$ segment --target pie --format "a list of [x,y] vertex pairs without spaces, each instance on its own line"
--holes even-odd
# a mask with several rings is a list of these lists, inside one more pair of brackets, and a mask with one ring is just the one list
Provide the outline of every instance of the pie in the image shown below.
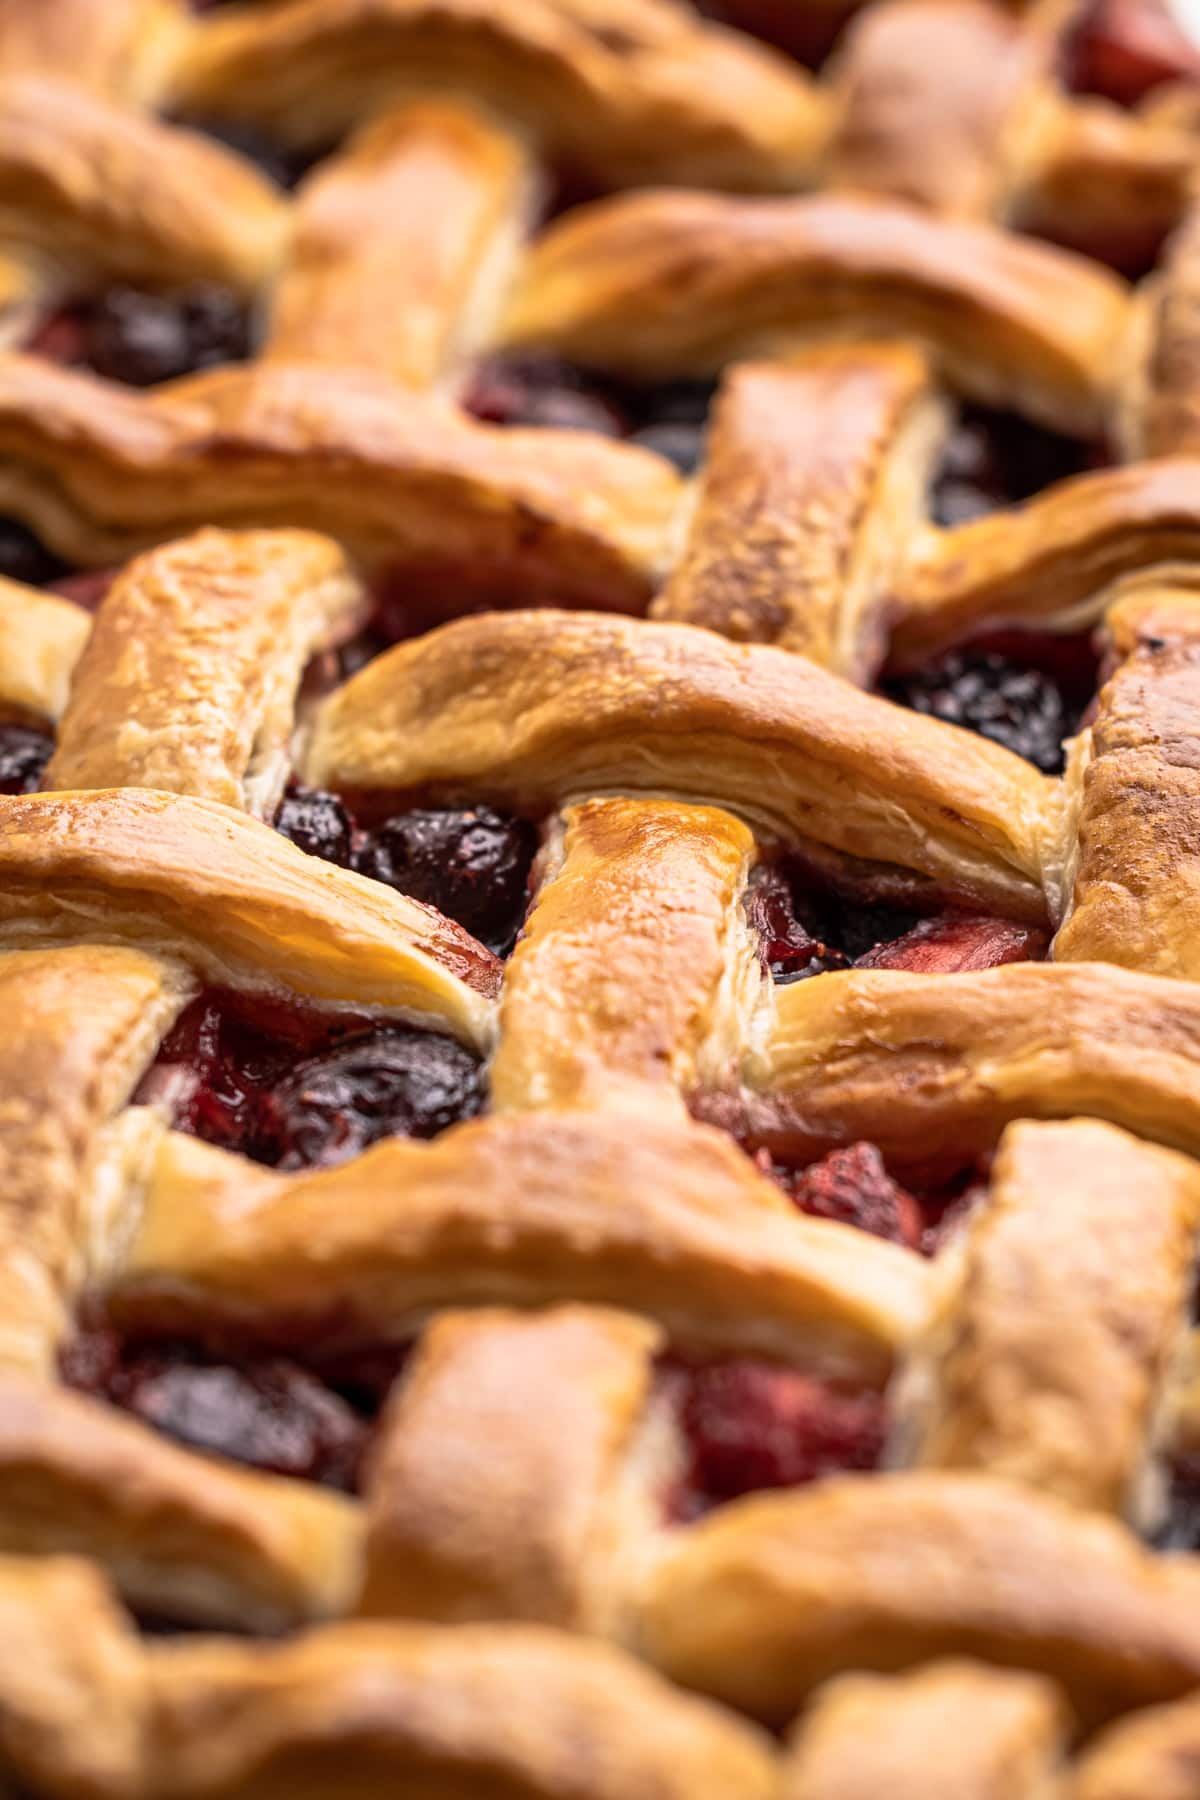
[[37,1800],[1198,1800],[1200,1731],[1200,559],[1200,54],[1154,0],[803,0],[240,0],[0,0],[0,1643],[0,1793]]

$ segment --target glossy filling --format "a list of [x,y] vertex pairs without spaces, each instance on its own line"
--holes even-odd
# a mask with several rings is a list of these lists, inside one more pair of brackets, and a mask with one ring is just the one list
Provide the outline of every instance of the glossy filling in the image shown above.
[[668,1355],[659,1363],[658,1392],[678,1423],[684,1443],[684,1465],[663,1500],[669,1520],[683,1524],[722,1504],[751,1493],[802,1485],[832,1474],[876,1468],[883,1449],[887,1419],[884,1398],[877,1393],[844,1387],[821,1377],[754,1358],[701,1361]]
[[54,738],[41,730],[16,723],[0,723],[0,795],[15,795],[35,792],[54,749]]
[[[373,1429],[389,1389],[404,1369],[407,1345],[311,1366],[284,1355],[217,1353],[180,1340],[128,1340],[101,1321],[93,1321],[66,1345],[59,1361],[65,1383],[115,1406],[181,1444],[241,1465],[355,1493]],[[751,1492],[797,1486],[840,1471],[872,1469],[878,1463],[887,1426],[883,1397],[753,1357],[703,1361],[670,1353],[660,1360],[656,1373],[656,1400],[670,1409],[684,1444],[683,1466],[662,1499],[667,1517],[678,1524]]]
[[830,0],[818,5],[804,5],[795,0],[697,0],[698,10],[717,22],[737,28],[783,51],[814,71],[820,68],[834,47],[843,29],[855,11],[853,0],[837,4]]
[[888,1167],[877,1145],[861,1141],[832,1150],[818,1161],[800,1165],[781,1160],[762,1147],[752,1153],[756,1165],[782,1188],[800,1212],[848,1225],[925,1255],[934,1255],[985,1193],[990,1157],[982,1156],[959,1168],[901,1181]]
[[828,972],[849,969],[898,969],[919,973],[957,973],[990,968],[1017,961],[1040,960],[1046,953],[1049,938],[1041,928],[951,908],[931,914],[857,900],[818,885],[801,864],[786,858],[777,863],[760,865],[752,874],[746,900],[747,917],[758,938],[760,959],[777,984],[784,985]]
[[308,853],[381,882],[406,895],[430,905],[458,923],[498,956],[510,953],[523,920],[528,900],[530,869],[538,842],[534,826],[485,808],[388,810],[382,798],[373,800],[374,823],[359,817],[335,794],[293,785],[284,797],[275,821],[276,829]]
[[715,384],[707,381],[680,381],[653,387],[641,387],[600,376],[545,352],[527,352],[487,358],[476,367],[461,400],[467,410],[483,421],[500,425],[581,429],[632,442],[668,458],[684,473],[692,473],[702,457],[707,416]]
[[250,312],[244,301],[227,289],[213,284],[200,284],[172,293],[151,293],[129,286],[115,286],[100,295],[65,305],[40,324],[26,345],[27,351],[69,367],[87,369],[111,381],[142,388],[223,364],[245,360],[253,350]]
[[175,1128],[266,1165],[288,1171],[335,1166],[384,1138],[397,1135],[426,1139],[483,1110],[485,1091],[481,1064],[473,1054],[446,1035],[353,1015],[332,1018],[288,1004],[211,988],[184,1009],[135,1095],[137,1102],[166,1104]]
[[381,1405],[408,1352],[398,1347],[318,1372],[285,1355],[216,1356],[195,1345],[169,1340],[129,1341],[99,1322],[81,1332],[65,1346],[59,1362],[65,1383],[130,1413],[178,1443],[243,1465],[352,1492],[358,1487],[363,1456]]
[[1028,500],[1053,484],[1112,461],[1104,448],[1058,434],[1012,413],[975,406],[963,406],[947,441],[931,487],[930,510],[935,521],[946,528],[962,525],[979,516]]
[[1089,0],[1065,42],[1061,73],[1065,85],[1074,92],[1099,95],[1127,107],[1137,106],[1153,90],[1167,83],[1200,81],[1200,49],[1186,35],[1163,0]]
[[1029,760],[1045,774],[1060,774],[1065,766],[1065,742],[1079,731],[1099,685],[1099,658],[1089,633],[1064,636],[1015,632],[987,634],[943,654],[917,670],[883,678],[879,688],[886,697],[911,709],[977,733]]

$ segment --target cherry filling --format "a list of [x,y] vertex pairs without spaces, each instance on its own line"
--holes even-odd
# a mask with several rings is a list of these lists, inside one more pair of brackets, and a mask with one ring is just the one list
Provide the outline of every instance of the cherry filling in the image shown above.
[[797,0],[698,0],[698,10],[718,22],[732,26],[782,50],[813,70],[819,69],[830,53],[854,9],[853,0],[842,5],[828,4],[813,6],[797,4]]
[[366,875],[433,907],[460,924],[495,954],[506,955],[512,949],[526,910],[530,869],[538,843],[534,826],[483,807],[471,809],[415,809],[387,814],[375,825],[362,824],[343,801],[331,793],[292,786],[284,797],[275,821],[276,829],[308,853]]
[[780,863],[760,865],[752,874],[746,902],[749,922],[758,935],[760,959],[777,984],[784,985],[827,972],[852,968],[900,969],[918,973],[955,973],[989,968],[1016,961],[1041,960],[1048,944],[1046,932],[1017,922],[950,910],[926,917],[894,906],[862,903],[817,886],[802,867],[786,859]]
[[947,443],[931,491],[931,511],[936,522],[945,527],[961,525],[976,517],[1026,500],[1059,481],[1110,461],[1103,449],[1058,434],[1011,413],[974,406],[963,408]]
[[1060,774],[1065,764],[1064,742],[1078,731],[1098,686],[1099,658],[1088,633],[1068,636],[1010,632],[990,634],[947,652],[915,672],[884,678],[880,691],[899,704],[975,732],[1028,759],[1046,774]]
[[1168,82],[1196,82],[1200,77],[1200,50],[1180,27],[1163,0],[1090,0],[1066,41],[1061,71],[1064,84],[1074,92],[1100,95],[1126,107],[1133,107],[1154,89]]
[[163,1102],[171,1108],[175,1128],[273,1167],[288,1171],[337,1165],[389,1135],[428,1138],[483,1109],[484,1087],[479,1059],[448,1036],[353,1015],[332,1019],[283,1003],[212,989],[202,994],[179,1016],[136,1094],[138,1102]]
[[316,1371],[285,1355],[212,1356],[200,1346],[171,1340],[132,1342],[102,1323],[88,1326],[64,1347],[59,1362],[65,1383],[129,1412],[167,1436],[196,1449],[262,1470],[354,1492],[373,1423],[392,1382],[400,1371],[408,1350],[402,1347]]
[[779,1184],[802,1213],[847,1224],[925,1255],[934,1255],[983,1194],[990,1157],[980,1157],[961,1168],[941,1172],[937,1179],[899,1181],[888,1169],[879,1148],[866,1140],[832,1150],[818,1162],[796,1167],[761,1148],[753,1153],[757,1166]]
[[685,1466],[665,1497],[668,1518],[683,1524],[719,1505],[752,1492],[798,1486],[838,1472],[872,1470],[880,1460],[886,1428],[886,1409],[881,1395],[837,1386],[829,1380],[756,1359],[744,1358],[705,1363],[667,1355],[658,1366],[659,1390],[679,1421],[685,1444]]
[[54,740],[44,732],[22,724],[0,724],[0,795],[15,795],[35,792],[54,749]]
[[216,284],[200,284],[172,293],[150,293],[128,286],[115,286],[98,297],[67,305],[41,323],[26,346],[30,352],[71,367],[86,368],[103,377],[135,387],[145,387],[221,364],[245,360],[253,350],[249,309],[237,295]]
[[586,371],[551,354],[537,351],[488,358],[479,364],[463,397],[463,406],[477,417],[492,424],[580,429],[620,438],[653,450],[675,463],[685,473],[693,472],[701,459],[706,421],[715,383],[702,381],[679,381],[657,387],[639,387]]

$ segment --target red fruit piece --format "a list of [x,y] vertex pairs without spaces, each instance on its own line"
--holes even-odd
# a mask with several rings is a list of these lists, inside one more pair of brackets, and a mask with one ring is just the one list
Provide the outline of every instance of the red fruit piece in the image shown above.
[[878,1394],[845,1392],[815,1376],[749,1358],[697,1366],[675,1363],[667,1369],[668,1390],[676,1392],[688,1453],[688,1467],[669,1502],[672,1516],[681,1521],[697,1516],[713,1505],[756,1491],[799,1485],[839,1471],[872,1469],[881,1455],[885,1426],[884,1402]]
[[888,1174],[878,1147],[865,1141],[831,1151],[822,1161],[796,1173],[786,1185],[797,1208],[810,1215],[846,1223],[890,1241],[915,1249],[920,1242],[923,1224],[919,1202]]
[[50,584],[51,591],[89,612],[95,612],[106,597],[118,571],[111,569],[82,571],[62,577]]
[[1035,961],[1043,959],[1048,941],[1045,931],[1006,920],[950,913],[921,921],[902,937],[875,947],[857,960],[855,967],[866,969],[895,969],[918,973],[953,973],[982,970],[1020,961]]
[[1074,91],[1100,94],[1122,105],[1134,106],[1152,89],[1169,81],[1200,81],[1200,49],[1187,37],[1162,0],[1094,0],[1084,13],[1067,52],[1065,80]]

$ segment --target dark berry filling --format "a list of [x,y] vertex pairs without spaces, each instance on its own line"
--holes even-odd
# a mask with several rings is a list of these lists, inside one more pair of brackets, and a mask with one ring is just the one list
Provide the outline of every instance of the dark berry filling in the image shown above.
[[1096,691],[1099,661],[1088,635],[1060,637],[1017,633],[990,635],[945,653],[917,671],[884,679],[880,691],[899,704],[975,732],[1026,758],[1047,774],[1059,774],[1064,766],[1064,741],[1076,733]]
[[1155,1547],[1161,1550],[1193,1552],[1200,1548],[1200,1454],[1192,1452],[1176,1455],[1168,1468],[1168,1494],[1165,1516],[1153,1539]]
[[211,989],[186,1008],[167,1037],[137,1093],[139,1101],[164,1101],[171,1107],[175,1128],[282,1170],[333,1166],[389,1135],[428,1138],[483,1109],[484,1089],[479,1060],[450,1037],[398,1024],[383,1024],[352,1015],[333,1020],[298,1008]]
[[59,1363],[66,1384],[129,1412],[163,1434],[200,1451],[269,1472],[354,1492],[372,1425],[407,1356],[407,1346],[382,1348],[368,1356],[312,1369],[285,1355],[211,1354],[201,1346],[172,1340],[132,1342],[101,1322],[89,1325],[65,1345]]
[[145,387],[222,364],[244,360],[252,351],[249,311],[242,300],[225,288],[204,283],[172,294],[155,294],[124,286],[113,287],[97,298],[66,307],[42,324],[29,343],[29,351],[69,366],[84,367],[108,379],[137,387]]
[[980,516],[1028,499],[1057,482],[1103,464],[1108,459],[1100,449],[1062,436],[1011,413],[966,406],[948,440],[931,491],[931,511],[936,522],[945,527],[958,526]]
[[887,1422],[884,1402],[877,1393],[843,1389],[819,1377],[749,1357],[704,1364],[670,1356],[660,1364],[659,1379],[668,1402],[675,1408],[686,1446],[685,1467],[666,1498],[669,1517],[679,1524],[694,1519],[716,1506],[753,1492],[798,1486],[838,1472],[871,1470],[879,1463]]
[[783,51],[814,71],[820,68],[835,46],[843,28],[855,10],[854,0],[841,4],[804,5],[795,0],[698,0],[698,10],[720,23],[730,25]]
[[926,1255],[933,1255],[985,1192],[990,1156],[979,1156],[963,1167],[910,1175],[902,1182],[887,1166],[877,1145],[861,1141],[831,1150],[819,1161],[799,1166],[777,1158],[762,1147],[752,1154],[758,1168],[775,1180],[802,1213],[856,1227],[878,1237]]
[[693,471],[701,460],[705,429],[714,383],[698,381],[681,381],[650,388],[624,383],[584,370],[549,353],[528,352],[486,359],[477,367],[462,401],[467,410],[486,422],[511,426],[546,426],[590,431],[640,444],[673,461],[685,474]]
[[30,586],[45,587],[70,574],[70,568],[45,547],[25,526],[13,519],[0,518],[0,576]]
[[283,1357],[265,1357],[239,1365],[208,1360],[197,1348],[173,1343],[135,1347],[124,1343],[112,1332],[99,1330],[80,1335],[65,1347],[60,1363],[66,1384],[102,1398],[184,1445],[268,1472],[310,1480],[344,1490],[353,1490],[370,1423],[347,1402],[302,1365]]
[[1185,33],[1163,0],[1090,0],[1067,38],[1062,61],[1062,75],[1065,85],[1074,92],[1100,95],[1122,106],[1133,107],[1154,89],[1168,82],[1195,82],[1200,79],[1200,49]]
[[366,825],[334,794],[293,786],[285,796],[275,822],[279,831],[309,853],[371,877],[435,908],[460,924],[496,955],[510,952],[525,915],[530,868],[537,846],[537,832],[528,822],[500,815],[485,807],[470,809],[413,809],[384,815],[376,824]]
[[38,788],[45,768],[54,750],[54,739],[38,729],[16,724],[0,724],[0,794],[13,795],[35,792]]
[[[302,149],[283,144],[251,122],[204,118],[189,118],[181,122],[188,128],[213,138],[255,165],[276,185],[291,191],[327,152]],[[225,0],[210,0],[211,5]]]
[[1045,954],[1048,939],[1042,930],[1015,922],[951,910],[924,917],[893,906],[864,903],[819,887],[805,870],[785,859],[782,863],[760,865],[752,875],[746,902],[748,919],[758,936],[760,958],[777,984],[784,985],[827,972],[856,968],[901,969],[916,973],[952,973],[989,968],[1016,961],[1038,960]]

